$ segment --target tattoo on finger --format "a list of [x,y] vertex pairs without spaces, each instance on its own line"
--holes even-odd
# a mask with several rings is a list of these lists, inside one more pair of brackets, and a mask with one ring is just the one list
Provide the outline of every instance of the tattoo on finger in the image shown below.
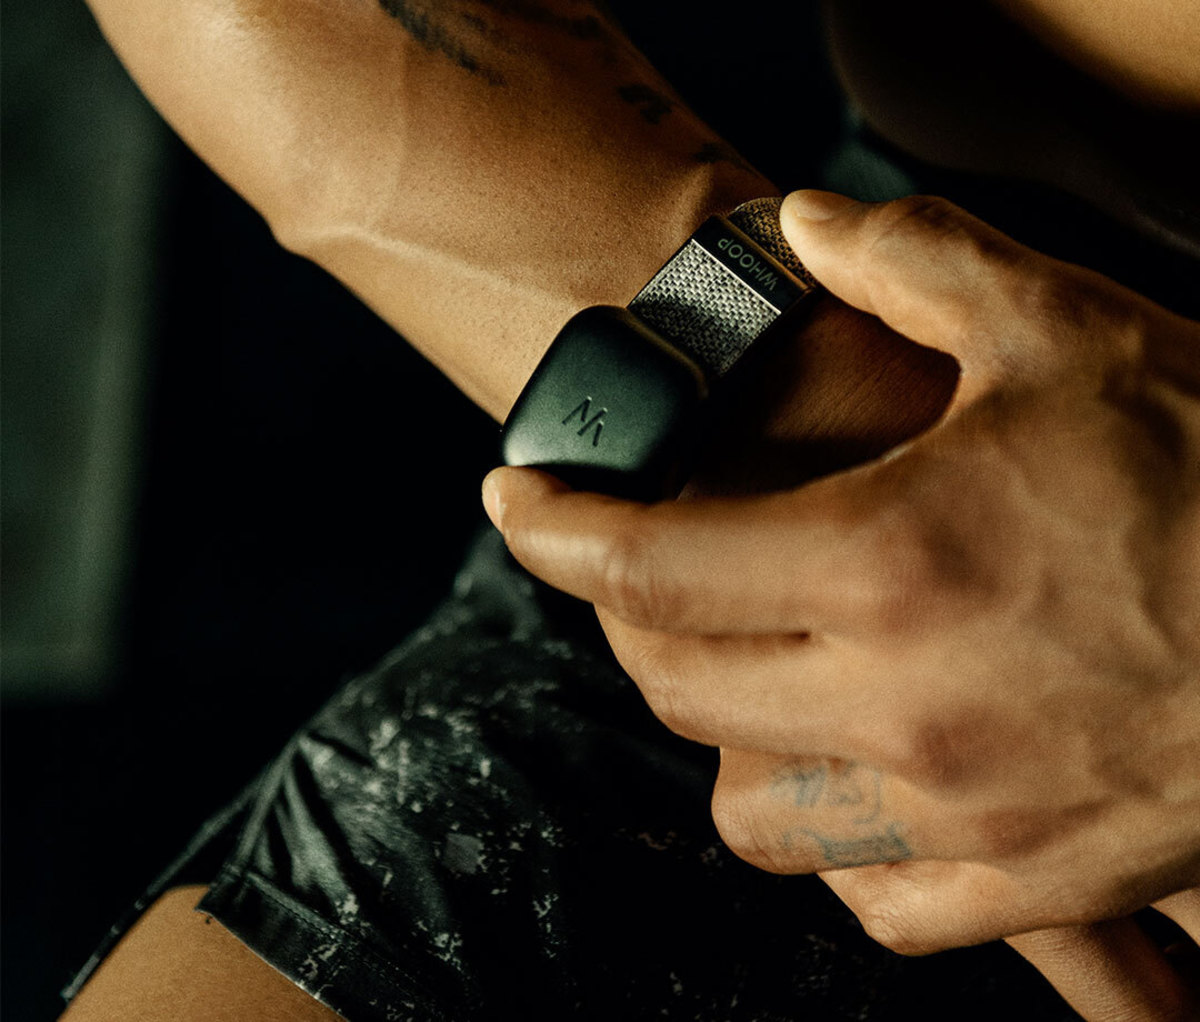
[[772,796],[805,810],[819,810],[821,819],[830,823],[818,831],[809,826],[797,826],[785,832],[782,842],[786,848],[795,848],[796,838],[805,838],[817,844],[826,863],[838,867],[856,866],[909,859],[913,853],[901,834],[898,822],[883,820],[882,779],[880,771],[851,762],[829,761],[813,765],[796,765],[777,772],[771,783]]
[[[831,867],[846,868],[907,860],[912,857],[911,849],[897,831],[896,824],[891,824],[886,831],[861,837],[849,838],[837,838],[811,830],[800,830],[795,832],[806,836],[816,842],[826,863]],[[785,835],[785,845],[791,845],[794,840],[792,831]]]
[[784,798],[803,808],[843,809],[853,813],[850,822],[857,824],[868,824],[877,820],[881,811],[881,776],[878,770],[863,767],[855,763],[830,761],[810,766],[794,766],[778,772],[772,782],[772,790],[776,797]]

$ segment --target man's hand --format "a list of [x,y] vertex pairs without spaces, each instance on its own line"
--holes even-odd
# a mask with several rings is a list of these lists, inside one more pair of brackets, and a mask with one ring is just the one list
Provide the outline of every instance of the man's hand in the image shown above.
[[[1121,916],[1200,881],[1200,329],[1098,275],[1034,254],[946,203],[918,198],[873,207],[821,193],[797,193],[784,205],[783,228],[802,259],[831,292],[922,345],[953,354],[962,369],[959,387],[944,419],[922,437],[866,465],[790,491],[751,498],[699,498],[649,507],[573,491],[531,470],[500,469],[485,484],[487,510],[521,563],[548,582],[596,604],[614,650],[660,718],[678,733],[723,749],[712,811],[724,839],[742,857],[773,872],[821,872],[876,938],[896,950],[913,953]],[[1187,893],[1164,907],[1197,937],[1196,895]],[[1019,947],[1041,966],[1046,950],[1029,940]]]

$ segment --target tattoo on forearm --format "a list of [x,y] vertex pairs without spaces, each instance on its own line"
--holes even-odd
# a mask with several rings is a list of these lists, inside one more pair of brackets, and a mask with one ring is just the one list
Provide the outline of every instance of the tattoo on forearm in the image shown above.
[[657,124],[673,109],[675,104],[658,90],[641,83],[632,83],[617,88],[618,95],[625,102],[637,107],[642,118],[651,124]]
[[719,140],[714,140],[703,145],[692,157],[698,162],[705,164],[712,164],[720,162],[726,162],[740,169],[753,172],[753,168],[728,144]]
[[587,2],[578,4],[583,13],[565,14],[534,0],[469,0],[468,4],[427,0],[378,0],[382,9],[400,23],[413,39],[430,51],[444,55],[469,72],[495,85],[507,84],[504,75],[489,64],[462,35],[463,25],[473,34],[505,49],[512,49],[500,30],[486,19],[481,12],[489,11],[500,17],[546,26],[573,39],[609,41],[613,33]]
[[482,0],[491,8],[502,14],[509,15],[530,23],[547,25],[574,39],[585,40],[595,40],[608,37],[609,30],[594,12],[574,16],[561,14],[539,3],[528,0]]
[[803,809],[835,810],[843,819],[833,827],[844,832],[834,834],[801,826],[788,831],[783,836],[783,845],[790,846],[798,835],[806,837],[817,843],[826,862],[831,866],[841,867],[856,866],[911,858],[912,852],[901,835],[899,824],[883,819],[881,776],[878,771],[852,763],[829,762],[813,766],[795,767],[778,772],[771,785],[773,794]]
[[436,6],[426,0],[379,0],[382,9],[400,23],[414,40],[431,52],[439,53],[451,59],[460,67],[494,85],[505,85],[504,76],[497,70],[486,65],[479,56],[470,50],[448,25],[444,15],[444,8]]

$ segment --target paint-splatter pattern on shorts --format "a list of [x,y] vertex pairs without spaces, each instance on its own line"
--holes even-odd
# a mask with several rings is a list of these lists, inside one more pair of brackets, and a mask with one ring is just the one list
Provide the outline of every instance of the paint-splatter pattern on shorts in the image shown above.
[[374,672],[350,682],[293,740],[259,782],[234,851],[201,906],[294,981],[354,1022],[555,1018],[730,1020],[1012,1018],[1072,1018],[1029,968],[1001,946],[919,960],[904,960],[875,945],[818,879],[768,876],[735,859],[720,843],[707,811],[716,753],[680,740],[655,721],[607,651],[589,611],[537,585],[506,560],[502,547],[490,536],[478,544],[447,603]]

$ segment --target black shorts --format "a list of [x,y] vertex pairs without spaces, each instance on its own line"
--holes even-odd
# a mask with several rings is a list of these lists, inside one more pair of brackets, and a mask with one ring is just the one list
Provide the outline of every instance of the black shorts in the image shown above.
[[1035,972],[1002,944],[907,960],[876,945],[818,878],[770,876],[739,861],[721,844],[707,809],[716,767],[715,751],[680,740],[656,721],[610,655],[589,609],[534,582],[509,561],[497,536],[489,532],[475,547],[447,603],[374,671],[347,684],[227,812],[207,825],[182,860],[141,900],[142,907],[168,886],[201,880],[211,887],[201,906],[273,966],[351,1021],[550,1018],[734,1020],[869,1019],[1054,1019],[1075,1017]]

